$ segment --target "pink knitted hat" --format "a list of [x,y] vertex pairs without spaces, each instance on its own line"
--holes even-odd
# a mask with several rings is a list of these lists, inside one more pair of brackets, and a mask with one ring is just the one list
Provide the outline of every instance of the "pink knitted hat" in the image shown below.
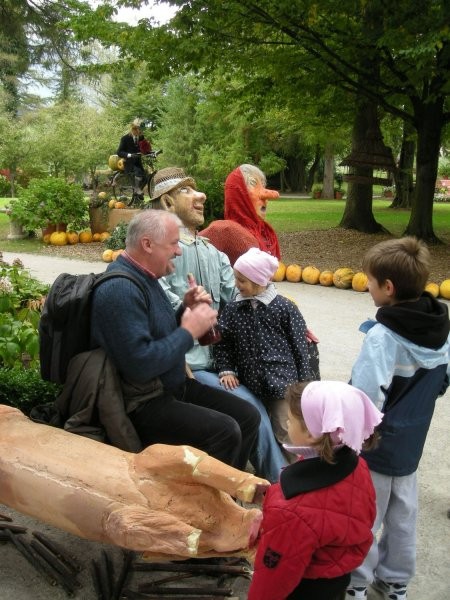
[[315,381],[308,384],[303,391],[301,399],[301,409],[306,426],[312,436],[319,437],[325,433],[330,433],[334,444],[344,444],[354,450],[359,454],[364,441],[373,433],[376,426],[381,422],[383,414],[378,410],[367,395],[362,391],[344,382],[332,381]]
[[257,248],[253,247],[238,258],[234,264],[233,268],[254,283],[265,287],[273,277],[279,265],[277,258]]

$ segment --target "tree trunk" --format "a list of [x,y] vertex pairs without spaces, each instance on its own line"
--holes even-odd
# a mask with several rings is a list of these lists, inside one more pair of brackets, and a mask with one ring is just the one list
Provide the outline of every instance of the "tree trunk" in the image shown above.
[[416,116],[418,136],[417,140],[416,185],[412,203],[412,209],[409,222],[403,235],[414,236],[430,244],[442,243],[434,233],[432,220],[433,212],[434,193],[438,169],[438,161],[442,130],[444,122],[443,113],[443,99],[439,98],[433,103],[425,103],[420,106],[420,111],[416,111]]
[[394,173],[396,195],[391,205],[391,208],[411,208],[414,189],[413,171],[415,152],[415,138],[413,126],[405,121],[403,127],[402,143],[398,168]]
[[[372,209],[372,187],[370,184],[362,183],[349,182],[344,213],[338,226],[347,229],[354,229],[361,232],[372,234],[372,233],[387,232],[385,228],[375,220]],[[368,167],[359,167],[352,170],[352,174],[359,176],[368,177],[372,177],[372,169]]]
[[[372,183],[360,183],[350,180],[348,183],[348,190],[344,213],[339,226],[348,229],[354,229],[366,233],[378,233],[385,230],[382,225],[375,220],[372,209]],[[357,105],[352,136],[352,154],[358,155],[358,151],[364,151],[365,147],[364,143],[366,138],[367,131],[375,128],[374,119],[378,119],[376,108],[369,100],[363,99]],[[373,175],[373,168],[365,166],[355,166],[350,168],[350,175],[370,179]]]
[[286,156],[286,168],[283,173],[284,184],[286,191],[295,192],[304,192],[306,185],[306,168],[305,159],[301,157],[291,156]]
[[16,192],[15,183],[15,167],[14,170],[10,170],[9,175],[10,188],[11,194],[11,198],[15,198],[15,190]]
[[312,164],[308,171],[306,190],[307,192],[311,191],[312,186],[314,182],[315,178],[316,171],[318,170],[320,164],[321,154],[321,150],[318,144],[316,147],[314,159]]
[[331,144],[327,144],[324,151],[324,176],[323,185],[322,198],[334,198],[334,156],[333,147]]

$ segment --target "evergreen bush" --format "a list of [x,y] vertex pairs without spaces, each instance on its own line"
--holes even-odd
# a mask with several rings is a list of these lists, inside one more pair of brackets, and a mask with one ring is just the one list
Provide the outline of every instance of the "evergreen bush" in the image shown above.
[[25,369],[21,367],[10,368],[0,367],[0,403],[17,408],[23,412],[28,416],[33,407],[42,404],[53,402],[58,394],[61,390],[61,386],[42,379],[38,368],[33,368]]

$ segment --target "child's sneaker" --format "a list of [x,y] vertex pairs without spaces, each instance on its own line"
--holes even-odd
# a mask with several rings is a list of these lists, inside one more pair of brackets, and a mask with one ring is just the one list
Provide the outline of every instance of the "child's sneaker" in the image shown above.
[[365,600],[367,597],[367,587],[353,586],[351,586],[347,588],[346,593],[345,600]]
[[406,584],[398,583],[390,583],[380,580],[375,580],[372,584],[372,588],[384,595],[383,596],[384,600],[407,600],[407,588]]

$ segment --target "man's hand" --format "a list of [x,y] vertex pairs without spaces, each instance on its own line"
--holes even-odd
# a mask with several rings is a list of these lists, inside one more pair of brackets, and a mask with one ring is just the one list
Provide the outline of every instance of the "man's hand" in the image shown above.
[[212,304],[212,299],[210,294],[205,290],[203,286],[199,285],[195,285],[189,289],[185,294],[183,300],[184,306],[191,309],[200,304],[203,303],[210,305]]
[[193,309],[198,303],[204,302],[208,304],[212,304],[212,298],[209,293],[205,290],[203,286],[197,284],[195,277],[193,273],[187,273],[187,281],[189,288],[184,297],[183,302],[184,306]]
[[207,332],[211,327],[217,323],[217,318],[218,312],[210,307],[207,303],[201,302],[191,309],[187,307],[181,318],[180,326],[189,331],[194,339],[197,339]]

